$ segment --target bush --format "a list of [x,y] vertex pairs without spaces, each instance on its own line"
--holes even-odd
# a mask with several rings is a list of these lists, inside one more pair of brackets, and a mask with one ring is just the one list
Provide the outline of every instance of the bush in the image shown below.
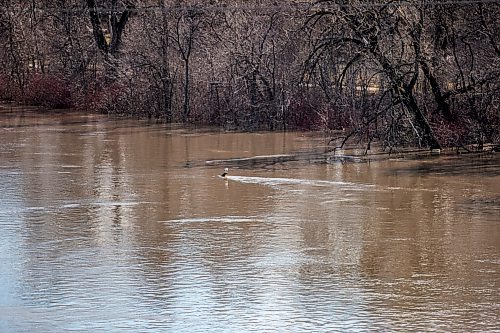
[[13,100],[16,94],[13,88],[15,85],[11,78],[7,75],[3,74],[0,74],[0,99],[5,100]]
[[22,100],[24,103],[37,106],[41,106],[51,108],[68,108],[72,106],[71,93],[68,85],[65,80],[58,76],[50,74],[33,74],[28,80]]
[[289,111],[287,118],[289,126],[303,130],[308,130],[319,129],[325,126],[325,123],[320,111],[323,109],[322,100],[319,96],[315,96],[308,92],[301,92],[293,96],[290,102]]
[[124,101],[125,87],[119,83],[116,82],[106,86],[99,84],[95,84],[85,92],[85,96],[80,104],[78,105],[81,109],[97,113],[123,114],[126,113],[127,105],[126,101]]

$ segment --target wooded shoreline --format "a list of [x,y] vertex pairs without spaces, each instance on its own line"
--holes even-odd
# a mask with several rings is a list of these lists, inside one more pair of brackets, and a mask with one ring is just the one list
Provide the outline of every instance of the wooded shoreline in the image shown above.
[[[349,143],[343,141],[346,131],[336,131],[324,130],[320,131],[302,130],[305,135],[312,136],[318,143],[313,150],[281,155],[259,156],[244,157],[228,160],[218,160],[206,161],[202,164],[211,165],[233,165],[272,164],[299,161],[304,161],[324,163],[360,163],[390,159],[422,159],[439,156],[470,155],[482,156],[500,152],[500,146],[492,143],[487,143],[480,146],[476,144],[465,146],[453,146],[435,150],[424,147],[411,146],[385,147],[379,142],[368,142],[356,137]],[[47,116],[52,119],[57,118],[61,114],[81,114],[90,115],[82,110],[65,109],[48,109],[38,106],[27,106],[22,104],[4,101],[0,100],[0,117],[17,117],[30,116],[26,114]],[[218,127],[195,126],[195,131],[210,132],[219,130],[227,133],[242,132],[249,132],[240,129],[229,130]],[[188,128],[194,124],[176,123],[179,128]],[[111,120],[125,119],[116,115],[109,115]],[[96,117],[107,116],[95,113]],[[142,117],[142,121],[149,121]]]
[[69,1],[49,3],[8,0],[0,3],[0,99],[49,108],[73,108],[90,112],[189,124],[213,125],[230,130],[309,130],[342,131],[346,145],[353,141],[366,143],[379,142],[384,148],[413,146],[437,150],[447,147],[481,147],[500,144],[500,49],[498,40],[500,3],[487,1],[382,2],[350,1],[287,1],[277,4],[255,1],[186,1],[181,4],[174,1]]

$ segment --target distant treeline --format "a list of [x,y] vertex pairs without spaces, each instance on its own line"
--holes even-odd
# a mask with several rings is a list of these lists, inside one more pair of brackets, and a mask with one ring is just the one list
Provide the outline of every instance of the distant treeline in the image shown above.
[[217,0],[170,1],[68,0],[40,1],[0,0],[0,98],[53,108],[78,108],[95,112],[152,118],[167,122],[203,123],[237,129],[320,129],[343,130],[345,140],[352,138],[381,142],[386,146],[417,145],[435,148],[500,142],[500,44],[500,3],[493,1],[419,1],[299,1]]

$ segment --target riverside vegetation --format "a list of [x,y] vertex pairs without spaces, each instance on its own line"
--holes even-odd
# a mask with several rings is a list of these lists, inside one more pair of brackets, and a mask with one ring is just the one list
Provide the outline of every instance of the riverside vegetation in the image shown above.
[[168,1],[69,0],[41,1],[0,0],[0,99],[52,108],[77,108],[95,112],[149,118],[167,122],[200,123],[247,130],[322,129],[342,131],[342,144],[353,138],[367,143],[379,142],[386,147],[410,145],[437,149],[443,147],[475,147],[481,149],[486,144],[498,145],[500,141],[499,83],[500,59],[499,34],[500,2],[487,0],[469,1],[321,1]]

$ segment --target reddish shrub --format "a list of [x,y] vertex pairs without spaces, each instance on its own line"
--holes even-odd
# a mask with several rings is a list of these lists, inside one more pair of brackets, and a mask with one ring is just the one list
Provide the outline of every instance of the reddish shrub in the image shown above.
[[478,123],[469,117],[463,112],[456,112],[457,116],[454,121],[447,121],[440,115],[432,117],[431,124],[434,130],[436,137],[441,144],[446,147],[457,147],[470,144],[479,143],[481,136],[481,129]]
[[321,116],[321,110],[323,106],[319,97],[320,96],[314,96],[306,92],[302,92],[295,95],[290,101],[289,114],[287,118],[289,126],[304,130],[318,129],[324,126],[324,120]]
[[65,80],[58,76],[50,74],[33,74],[29,79],[25,89],[25,94],[23,97],[23,102],[32,105],[38,105],[51,108],[67,108],[71,106],[71,95],[69,87]]
[[12,80],[9,76],[4,74],[0,74],[0,99],[8,100],[12,100],[16,94],[13,87],[15,87],[16,86]]
[[100,113],[111,113],[120,114],[124,112],[124,105],[123,96],[125,87],[119,83],[116,82],[105,86],[97,84],[89,88],[79,106],[83,109],[93,112]]

